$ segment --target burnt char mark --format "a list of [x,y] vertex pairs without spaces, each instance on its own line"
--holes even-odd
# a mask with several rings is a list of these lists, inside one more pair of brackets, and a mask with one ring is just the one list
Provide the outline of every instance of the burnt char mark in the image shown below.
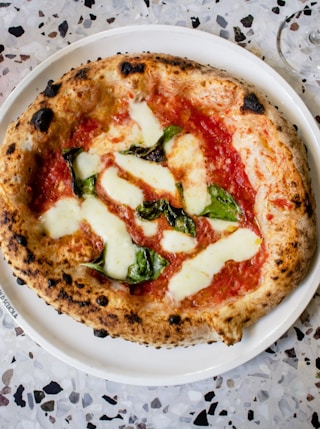
[[4,225],[12,224],[16,223],[15,214],[14,216],[11,212],[5,211],[3,211],[1,217],[1,224]]
[[127,61],[123,61],[125,62],[120,63],[119,67],[122,75],[127,76],[131,74],[138,73],[144,73],[145,69],[145,64],[143,63],[131,63]]
[[6,155],[8,156],[14,153],[15,149],[16,149],[16,145],[15,143],[11,143],[8,147],[6,151]]
[[313,206],[310,200],[310,195],[308,194],[306,194],[306,197],[305,202],[307,214],[309,218],[313,218],[312,217],[314,213]]
[[178,315],[171,315],[168,320],[169,324],[172,325],[179,325],[181,322],[181,317]]
[[27,247],[27,238],[23,235],[19,234],[15,234],[14,237],[18,244],[22,245],[23,247]]
[[81,80],[88,79],[88,75],[89,67],[84,67],[86,68],[82,68],[75,73],[74,78],[74,79],[79,80]]
[[168,57],[157,56],[156,59],[159,62],[163,64],[180,68],[181,72],[189,69],[200,68],[201,66],[194,63],[190,61],[177,57],[172,57],[168,56]]
[[72,276],[64,272],[63,273],[62,275],[63,279],[67,285],[71,285],[72,283]]
[[56,287],[56,285],[57,285],[59,281],[57,279],[49,278],[47,284],[48,282],[48,286],[49,288]]
[[255,93],[250,93],[244,96],[244,103],[241,107],[241,112],[245,113],[248,112],[259,114],[263,114],[265,112],[265,108],[264,107],[260,102]]
[[95,336],[99,338],[104,338],[108,336],[109,335],[107,331],[104,329],[95,329],[93,330],[94,336]]
[[35,258],[36,260],[34,253],[29,249],[25,249],[27,250],[27,254],[25,259],[24,260],[25,263],[28,264],[29,264],[35,261]]
[[142,323],[142,319],[136,314],[134,313],[129,314],[125,315],[125,317],[131,325],[132,324],[138,323],[138,324]]
[[109,302],[107,297],[103,295],[99,296],[98,296],[96,300],[96,303],[100,306],[104,307],[108,305],[108,301]]
[[49,80],[45,89],[43,93],[46,97],[51,98],[55,97],[58,93],[61,86],[61,83],[57,84],[55,84],[54,85],[53,80]]
[[38,131],[43,132],[47,132],[54,116],[53,112],[50,108],[46,107],[41,109],[34,113],[30,121],[30,124],[34,126]]

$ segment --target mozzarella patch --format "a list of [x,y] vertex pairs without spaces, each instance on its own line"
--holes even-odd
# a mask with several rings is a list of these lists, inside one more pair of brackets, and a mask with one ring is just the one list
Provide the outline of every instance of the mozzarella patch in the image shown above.
[[166,230],[163,232],[163,236],[161,240],[161,245],[163,250],[174,253],[187,252],[193,251],[197,244],[197,239],[181,232],[173,230]]
[[115,160],[117,165],[124,169],[134,176],[142,180],[151,186],[157,191],[165,191],[175,195],[177,194],[177,191],[174,177],[168,168],[164,167],[160,164],[149,161],[136,157],[133,155],[124,155],[119,153],[115,153]]
[[137,226],[141,227],[141,228],[143,231],[144,236],[149,237],[156,235],[156,234],[158,231],[158,222],[157,220],[153,220],[151,221],[142,219],[137,215],[135,215],[135,222]]
[[147,103],[145,101],[141,102],[134,102],[130,104],[129,108],[129,112],[130,116],[139,126],[141,130],[143,137],[143,146],[150,147],[154,145],[159,139],[163,135],[163,130],[158,120],[149,107]]
[[179,170],[183,169],[184,174],[181,180],[183,187],[183,195],[185,203],[186,211],[191,214],[197,214],[201,213],[208,203],[207,182],[205,160],[199,142],[192,134],[186,134],[177,137],[165,146],[167,157],[168,155],[168,166],[174,170]]
[[109,212],[105,204],[96,198],[87,198],[83,203],[81,208],[82,216],[90,225],[93,231],[103,239],[107,246],[104,270],[112,277],[118,279],[125,279],[127,275],[129,266],[135,262],[135,247],[129,234],[126,229],[126,225],[120,218]]
[[56,202],[54,206],[53,206],[40,217],[40,221],[46,233],[48,233],[52,238],[57,239],[63,236],[74,233],[79,227],[81,219],[81,211],[80,206],[78,202],[75,198],[69,197],[67,198],[63,198]]
[[180,271],[172,277],[169,282],[168,293],[175,301],[180,301],[187,297],[192,295],[209,286],[214,275],[218,273],[223,267],[227,261],[232,260],[237,262],[241,262],[251,258],[257,253],[261,244],[261,238],[257,236],[254,232],[246,228],[241,228],[232,234],[210,245],[204,250],[198,254],[193,258],[187,260],[183,263]]
[[118,176],[118,169],[115,167],[111,167],[106,169],[103,173],[101,177],[101,184],[104,189],[109,196],[114,200],[119,202],[119,203],[127,205],[134,209],[143,202],[143,193],[141,189],[122,178]]
[[206,220],[214,231],[222,232],[226,231],[231,232],[238,228],[239,224],[238,222],[229,221],[217,219],[214,219],[206,217]]
[[81,152],[76,158],[73,165],[76,176],[80,179],[83,180],[93,175],[98,173],[102,168],[99,156],[88,152]]

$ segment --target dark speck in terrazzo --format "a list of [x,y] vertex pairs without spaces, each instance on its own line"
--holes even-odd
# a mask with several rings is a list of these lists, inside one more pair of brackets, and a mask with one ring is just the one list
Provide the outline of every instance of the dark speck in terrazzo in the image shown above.
[[25,32],[22,26],[17,26],[15,27],[9,27],[8,31],[10,31],[8,32],[16,37],[21,37],[24,33]]
[[194,421],[193,424],[196,426],[209,426],[209,423],[207,418],[207,414],[206,410],[202,410],[197,416]]
[[43,411],[50,412],[54,410],[55,402],[54,400],[50,400],[46,402],[41,405],[41,408]]
[[298,341],[302,341],[305,335],[304,334],[299,328],[295,327],[294,328],[294,329],[296,333]]
[[85,0],[84,5],[89,8],[90,8],[95,4],[95,0]]
[[63,21],[58,27],[59,32],[61,37],[65,37],[69,27],[67,21]]
[[151,404],[151,408],[156,409],[162,408],[161,407],[162,405],[159,399],[160,398],[156,398],[151,402],[150,406]]
[[107,395],[103,395],[102,398],[110,404],[112,405],[116,405],[117,403],[117,401],[109,396]]
[[240,21],[244,27],[249,28],[251,27],[254,19],[252,15],[249,15],[245,17],[240,20]]
[[226,28],[228,24],[228,23],[223,16],[219,15],[217,15],[216,21],[218,25],[222,27],[222,28]]
[[208,413],[210,415],[214,415],[215,413],[215,411],[218,405],[218,402],[215,402],[211,404],[209,408]]
[[215,393],[212,391],[209,392],[204,395],[204,397],[205,401],[210,402],[211,402],[211,400],[215,397]]
[[43,386],[43,391],[48,394],[57,394],[63,390],[59,384],[57,382],[51,381],[49,384],[44,387]]
[[317,412],[315,411],[312,415],[311,423],[312,425],[315,429],[319,429],[320,427],[319,417]]
[[38,405],[44,398],[45,396],[45,393],[41,390],[36,390],[33,392],[35,401]]
[[242,33],[240,28],[239,27],[235,27],[233,28],[234,30],[234,37],[235,41],[239,43],[240,42],[244,42],[242,41],[246,40],[246,36]]
[[198,17],[191,17],[192,26],[193,28],[197,28],[200,24],[200,21]]
[[16,404],[21,407],[25,407],[26,406],[26,402],[23,398],[22,396],[24,391],[24,386],[20,385],[19,385],[14,395],[13,394],[14,398]]

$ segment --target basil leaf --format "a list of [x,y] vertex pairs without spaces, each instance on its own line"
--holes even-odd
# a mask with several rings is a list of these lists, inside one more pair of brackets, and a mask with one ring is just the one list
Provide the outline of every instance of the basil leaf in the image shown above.
[[77,177],[75,172],[74,163],[78,155],[84,151],[83,148],[73,148],[69,149],[64,149],[62,153],[63,157],[67,163],[71,172],[72,180],[72,185],[73,191],[80,199],[84,195],[95,195],[95,187],[97,175],[93,175],[83,180]]
[[[145,281],[157,279],[164,268],[168,265],[168,261],[152,249],[136,245],[136,259],[134,263],[129,266],[127,277],[121,281],[131,284],[137,284]],[[96,271],[110,279],[119,281],[119,279],[115,279],[110,276],[104,268],[107,249],[107,244],[106,244],[103,251],[99,257],[92,262],[80,264]]]
[[208,186],[208,191],[211,198],[211,203],[205,207],[203,211],[199,214],[202,216],[206,216],[210,218],[232,221],[238,221],[242,213],[240,208],[230,194],[218,185],[213,184]]
[[164,268],[168,265],[168,261],[156,252],[146,247],[138,247],[136,254],[136,259],[135,263],[130,266],[128,272],[127,282],[133,284],[141,283],[141,282],[149,280],[154,280],[158,278]]
[[158,199],[160,200],[149,201],[145,201],[136,208],[138,215],[142,218],[146,220],[153,220],[160,217],[162,214],[164,210],[164,206],[166,205],[166,200],[162,199]]
[[87,267],[96,271],[103,275],[108,277],[104,269],[105,260],[106,256],[107,249],[107,245],[105,243],[105,246],[100,256],[92,262],[84,263],[80,264],[83,266]]
[[83,180],[79,179],[76,179],[76,187],[80,195],[77,196],[90,195],[95,196],[96,194],[95,188],[97,177],[97,175],[95,174]]
[[176,208],[171,205],[168,202],[165,208],[164,213],[166,218],[169,224],[176,230],[184,233],[189,234],[194,237],[196,236],[196,227],[194,222],[192,218],[187,215],[182,208]]
[[172,226],[175,230],[192,235],[194,237],[196,234],[196,227],[194,222],[192,218],[187,215],[182,208],[177,208],[172,206],[168,201],[164,199],[152,201],[145,201],[136,208],[138,215],[142,218],[146,220],[152,220],[157,218],[164,214],[170,226]]
[[177,126],[172,125],[165,128],[162,135],[156,143],[156,144],[150,147],[146,147],[134,145],[131,145],[129,149],[121,152],[123,154],[127,154],[134,155],[145,160],[156,162],[162,162],[166,160],[166,157],[164,149],[164,144],[168,142],[172,138],[181,131],[181,128]]

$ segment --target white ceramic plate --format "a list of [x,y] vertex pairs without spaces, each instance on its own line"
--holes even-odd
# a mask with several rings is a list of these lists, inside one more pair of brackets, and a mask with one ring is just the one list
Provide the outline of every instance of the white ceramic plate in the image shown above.
[[[273,311],[253,326],[245,331],[243,341],[229,348],[223,344],[201,345],[195,347],[157,350],[118,339],[101,339],[94,337],[92,330],[57,312],[48,306],[26,287],[17,285],[6,263],[0,262],[0,300],[17,322],[37,343],[62,360],[86,372],[115,381],[140,385],[169,385],[190,382],[217,375],[243,364],[267,348],[283,334],[296,320],[308,304],[318,286],[320,277],[320,256],[318,251],[308,276],[298,289],[293,293]],[[249,52],[226,40],[197,30],[168,26],[137,26],[103,32],[84,39],[62,50],[45,61],[28,75],[8,98],[0,110],[0,142],[2,140],[9,121],[15,119],[45,86],[48,80],[57,78],[72,67],[91,60],[121,52],[135,52],[148,51],[169,53],[187,57],[205,64],[209,63],[246,79],[265,91],[273,102],[297,125],[308,146],[315,190],[316,195],[320,195],[320,134],[313,118],[301,100],[293,90],[275,71]]]

